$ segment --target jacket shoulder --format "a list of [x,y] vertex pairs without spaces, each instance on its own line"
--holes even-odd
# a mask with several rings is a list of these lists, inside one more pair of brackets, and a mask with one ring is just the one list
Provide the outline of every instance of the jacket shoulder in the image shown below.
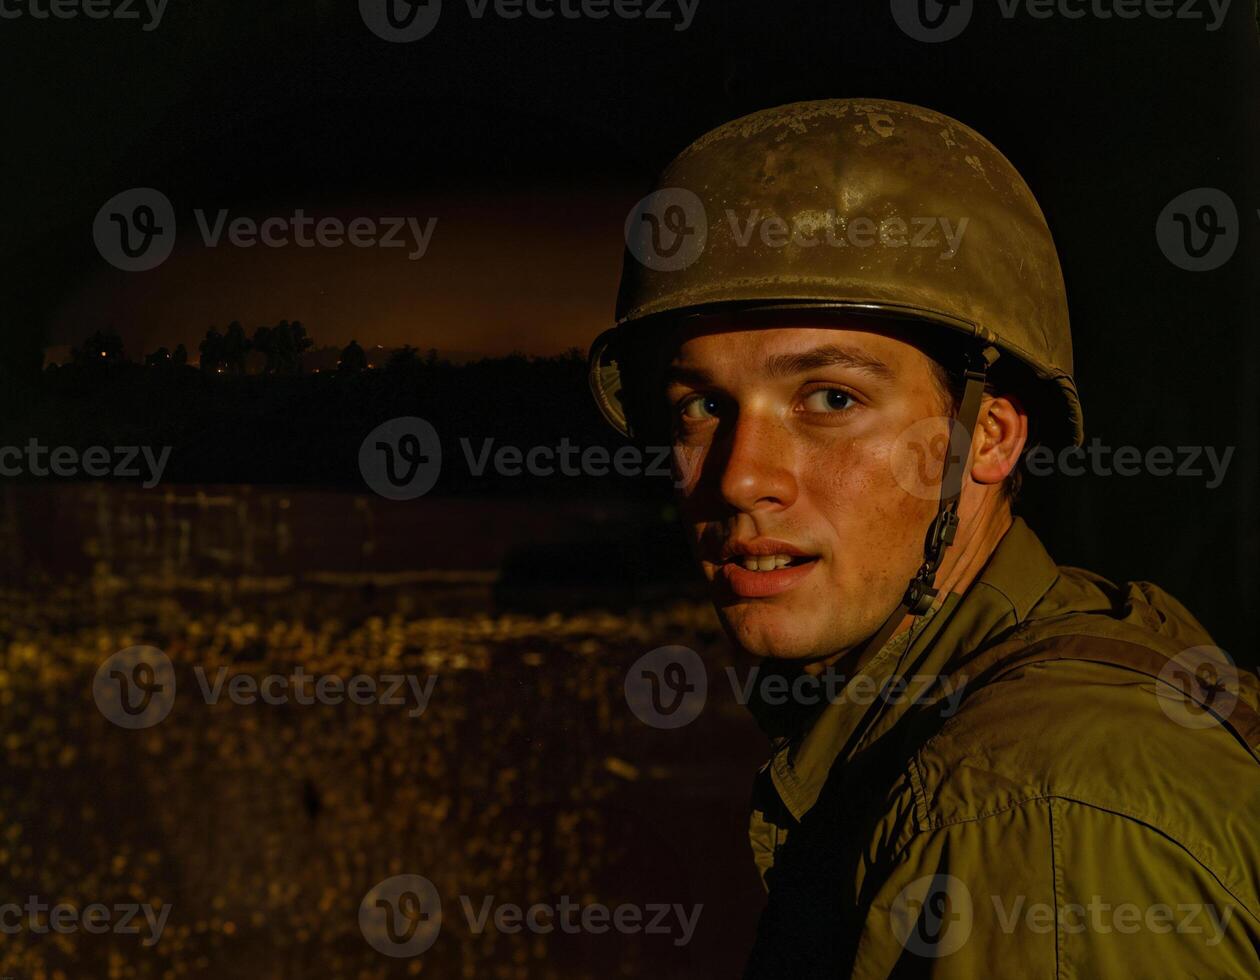
[[917,830],[930,832],[1004,813],[1029,803],[1060,799],[1142,825],[1173,841],[1222,880],[1233,880],[1257,909],[1254,881],[1260,870],[1260,849],[1249,827],[1260,807],[1260,763],[1236,729],[1220,719],[1235,714],[1255,720],[1256,678],[1240,671],[1211,709],[1183,695],[1176,684],[1191,682],[1193,661],[1178,665],[1183,643],[1199,639],[1187,622],[1144,601],[1147,594],[1163,605],[1163,594],[1135,585],[1134,621],[1091,613],[1063,614],[1032,622],[996,648],[980,654],[955,672],[952,683],[964,691],[952,715],[944,719],[911,757],[908,776],[914,792]]

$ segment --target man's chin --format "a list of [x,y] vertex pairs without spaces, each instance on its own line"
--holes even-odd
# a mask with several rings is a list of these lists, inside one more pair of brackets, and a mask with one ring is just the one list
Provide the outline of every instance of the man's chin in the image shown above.
[[753,657],[802,663],[827,657],[836,650],[834,639],[817,635],[806,626],[817,622],[792,610],[765,604],[742,602],[736,604],[716,607],[719,617],[732,643]]

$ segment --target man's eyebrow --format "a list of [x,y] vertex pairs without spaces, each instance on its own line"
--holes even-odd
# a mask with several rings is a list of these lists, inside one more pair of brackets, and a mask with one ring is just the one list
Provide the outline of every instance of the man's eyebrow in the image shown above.
[[893,380],[894,371],[881,359],[860,349],[833,344],[827,344],[800,353],[771,355],[766,361],[766,372],[773,377],[788,377],[817,369],[835,366],[846,367],[873,375],[884,380]]

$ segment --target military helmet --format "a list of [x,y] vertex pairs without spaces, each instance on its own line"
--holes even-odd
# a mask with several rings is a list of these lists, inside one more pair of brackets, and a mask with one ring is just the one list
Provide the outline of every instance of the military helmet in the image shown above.
[[984,137],[952,118],[918,106],[886,100],[842,99],[794,103],[738,118],[698,138],[668,166],[655,191],[637,204],[626,219],[626,249],[614,328],[597,338],[590,355],[590,381],[597,403],[610,424],[631,435],[620,365],[643,325],[709,313],[777,309],[888,316],[991,346],[1021,362],[1038,388],[1038,416],[1033,419],[1038,441],[1057,448],[1083,441],[1082,411],[1072,373],[1072,354],[1065,290],[1058,257],[1045,219],[1031,191],[1012,164]]

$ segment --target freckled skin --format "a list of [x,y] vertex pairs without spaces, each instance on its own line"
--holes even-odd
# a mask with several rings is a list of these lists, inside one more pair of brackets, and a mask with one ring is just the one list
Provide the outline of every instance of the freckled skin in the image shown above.
[[[675,451],[692,454],[677,499],[699,564],[711,584],[717,610],[734,643],[755,656],[800,661],[817,660],[855,646],[871,635],[896,605],[922,560],[925,533],[935,514],[937,501],[899,485],[892,462],[897,439],[914,423],[941,417],[943,405],[929,358],[913,346],[891,336],[856,328],[785,326],[744,330],[725,321],[711,320],[676,335],[671,366],[689,379],[669,381],[665,392],[673,419]],[[789,591],[752,600],[733,595],[720,573],[717,555],[725,543],[761,536],[780,539],[820,558],[810,574]],[[838,344],[877,358],[891,370],[886,378],[848,364],[812,368],[780,377],[767,370],[767,358]],[[824,392],[841,390],[846,407],[834,411]],[[703,383],[689,375],[692,371],[709,375]]]

